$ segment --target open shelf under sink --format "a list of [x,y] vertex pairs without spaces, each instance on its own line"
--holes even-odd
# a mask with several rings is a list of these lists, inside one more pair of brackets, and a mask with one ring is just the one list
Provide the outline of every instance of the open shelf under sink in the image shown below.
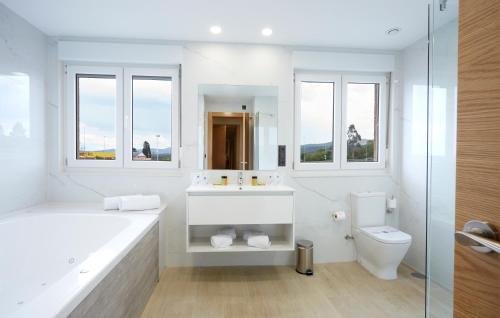
[[210,245],[210,237],[196,238],[192,238],[189,244],[188,248],[188,252],[248,252],[253,251],[257,252],[274,251],[293,251],[294,249],[293,242],[288,240],[284,237],[280,236],[273,236],[275,237],[270,237],[271,245],[269,249],[264,249],[253,247],[248,246],[246,242],[241,239],[237,239],[233,241],[233,245],[229,247],[225,248],[215,248]]

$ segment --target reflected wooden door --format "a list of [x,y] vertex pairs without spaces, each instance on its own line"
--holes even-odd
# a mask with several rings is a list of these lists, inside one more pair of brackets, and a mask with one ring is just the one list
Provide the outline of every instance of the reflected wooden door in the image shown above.
[[251,160],[250,156],[251,152],[251,145],[249,141],[251,138],[251,131],[249,128],[249,117],[248,113],[240,112],[208,112],[207,147],[207,163],[208,169],[221,169],[244,170],[251,169]]
[[212,167],[210,168],[217,169],[226,169],[226,163],[227,159],[226,155],[227,151],[226,146],[226,139],[227,129],[226,125],[214,125],[213,130],[212,155],[213,153],[212,160]]
[[[460,0],[459,33],[459,58],[457,144],[456,229],[461,230],[466,222],[473,220],[487,221],[500,229],[500,0]],[[483,254],[474,251],[470,248],[455,243],[454,311],[454,317],[500,317],[500,254],[495,253]]]

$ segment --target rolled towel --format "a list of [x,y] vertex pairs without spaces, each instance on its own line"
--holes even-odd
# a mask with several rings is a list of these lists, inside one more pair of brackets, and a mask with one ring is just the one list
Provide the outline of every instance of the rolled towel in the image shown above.
[[243,236],[243,240],[247,241],[249,237],[253,235],[253,236],[258,235],[265,235],[265,233],[261,231],[249,230],[245,230],[243,233],[242,238]]
[[217,234],[222,234],[232,236],[230,237],[234,240],[237,237],[235,228],[224,228],[219,230],[218,230]]
[[247,242],[248,246],[255,247],[263,249],[266,249],[270,247],[271,246],[271,242],[268,235],[250,235]]
[[104,210],[118,210],[119,208],[120,198],[123,197],[139,197],[143,195],[139,194],[137,195],[123,196],[109,197],[105,197],[103,200],[103,206]]
[[211,246],[215,248],[226,248],[232,245],[233,241],[232,237],[229,235],[222,234],[219,234],[211,236]]
[[119,211],[140,211],[145,210],[156,209],[160,208],[161,202],[159,195],[143,195],[141,196],[126,196],[120,197],[119,202]]

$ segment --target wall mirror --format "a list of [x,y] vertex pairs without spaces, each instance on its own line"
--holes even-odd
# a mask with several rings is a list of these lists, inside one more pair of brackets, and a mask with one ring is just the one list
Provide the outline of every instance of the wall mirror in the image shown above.
[[204,169],[231,170],[273,170],[277,168],[277,120],[278,88],[273,86],[224,85],[214,84],[199,85],[198,101],[199,105],[199,143],[200,152],[199,165]]

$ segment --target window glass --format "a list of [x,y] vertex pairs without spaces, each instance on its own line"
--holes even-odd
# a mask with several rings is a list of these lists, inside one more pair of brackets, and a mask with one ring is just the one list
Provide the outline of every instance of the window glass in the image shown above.
[[101,75],[88,75],[76,74],[77,81],[76,86],[77,92],[76,96],[77,100],[77,159],[80,160],[115,160],[116,156],[116,129],[115,125],[116,115],[116,81],[115,76]]
[[347,162],[378,162],[378,144],[379,102],[379,84],[375,83],[347,83],[346,123],[347,145]]
[[301,82],[300,121],[300,162],[304,163],[311,162],[333,162],[333,153],[334,89],[334,83],[328,82]]
[[132,159],[135,161],[171,161],[172,149],[172,79],[168,77],[132,76],[132,83]]

